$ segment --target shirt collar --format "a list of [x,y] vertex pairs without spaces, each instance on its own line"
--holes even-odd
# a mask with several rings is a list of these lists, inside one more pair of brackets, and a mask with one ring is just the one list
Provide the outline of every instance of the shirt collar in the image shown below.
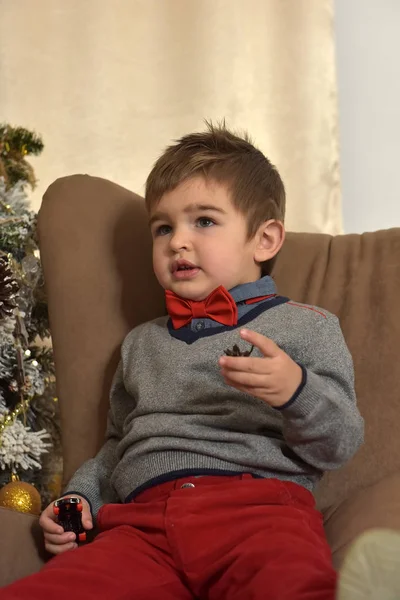
[[272,278],[267,275],[253,282],[238,285],[231,289],[229,291],[236,303],[240,302],[261,296],[276,294],[277,292],[275,284]]

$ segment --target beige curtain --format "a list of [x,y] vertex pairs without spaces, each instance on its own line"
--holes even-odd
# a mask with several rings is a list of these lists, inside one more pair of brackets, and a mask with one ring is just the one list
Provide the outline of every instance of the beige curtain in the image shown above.
[[287,227],[294,230],[340,233],[342,228],[338,159],[336,88],[332,18],[332,0],[0,0],[0,120],[32,128],[43,135],[45,152],[32,161],[40,182],[33,196],[33,205],[37,210],[43,191],[55,178],[79,171],[108,178],[141,193],[148,172],[157,156],[170,140],[202,127],[203,118],[225,119],[234,128],[247,129],[256,143],[279,168],[285,180],[288,194]]

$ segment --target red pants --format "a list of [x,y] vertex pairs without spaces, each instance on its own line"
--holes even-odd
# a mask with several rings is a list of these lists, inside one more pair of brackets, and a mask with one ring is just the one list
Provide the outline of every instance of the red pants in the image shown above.
[[325,539],[321,515],[315,510],[313,495],[296,484],[272,479],[254,479],[249,475],[188,477],[159,485],[143,492],[130,504],[111,504],[101,507],[98,518],[100,533],[94,542],[51,559],[40,572],[1,589],[0,600],[190,600],[194,598],[208,600],[334,600],[337,577],[331,563],[330,549]]

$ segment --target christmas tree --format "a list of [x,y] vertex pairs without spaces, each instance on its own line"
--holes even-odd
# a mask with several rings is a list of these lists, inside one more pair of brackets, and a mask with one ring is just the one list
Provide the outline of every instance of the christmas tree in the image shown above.
[[60,433],[57,400],[55,396],[55,376],[45,293],[36,233],[36,214],[30,210],[26,187],[34,188],[36,182],[34,172],[26,157],[30,155],[39,155],[43,148],[42,140],[38,135],[23,128],[0,124],[0,505],[24,512],[37,512],[59,494],[60,469]]

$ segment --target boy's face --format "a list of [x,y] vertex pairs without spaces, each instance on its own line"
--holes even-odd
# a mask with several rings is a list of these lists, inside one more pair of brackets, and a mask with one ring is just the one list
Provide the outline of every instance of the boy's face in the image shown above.
[[176,189],[163,195],[161,199],[150,214],[151,229],[153,240],[153,267],[158,280],[164,289],[170,290],[182,297],[194,300],[202,300],[221,284],[228,290],[237,285],[254,281],[260,277],[260,267],[255,260],[256,238],[247,241],[247,223],[245,217],[233,206],[228,189],[222,184],[197,176],[181,183]]

